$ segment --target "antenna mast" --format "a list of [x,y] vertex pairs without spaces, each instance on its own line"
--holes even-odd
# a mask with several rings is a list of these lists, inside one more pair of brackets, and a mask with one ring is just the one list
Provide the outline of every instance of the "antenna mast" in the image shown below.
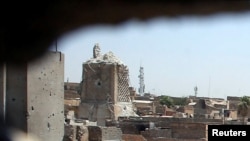
[[144,68],[140,66],[140,71],[139,69],[140,75],[138,76],[139,78],[139,86],[140,84],[139,92],[140,96],[143,96],[145,88],[144,79]]
[[195,93],[195,97],[197,97],[197,95],[198,87],[196,85],[194,88]]

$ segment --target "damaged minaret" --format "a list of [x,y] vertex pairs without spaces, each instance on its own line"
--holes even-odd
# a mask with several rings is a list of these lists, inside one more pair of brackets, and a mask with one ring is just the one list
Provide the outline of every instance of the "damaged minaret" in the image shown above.
[[93,58],[96,58],[101,56],[101,51],[98,43],[96,44],[95,45],[93,49]]
[[82,102],[79,108],[79,113],[78,118],[87,119],[90,121],[94,122],[96,121],[98,126],[104,126],[107,120],[117,120],[119,117],[136,116],[135,111],[134,113],[132,103],[130,99],[129,82],[129,72],[127,66],[111,52],[101,55],[99,44],[95,44],[93,51],[93,58],[90,59],[83,63],[82,81],[81,90],[81,98]]

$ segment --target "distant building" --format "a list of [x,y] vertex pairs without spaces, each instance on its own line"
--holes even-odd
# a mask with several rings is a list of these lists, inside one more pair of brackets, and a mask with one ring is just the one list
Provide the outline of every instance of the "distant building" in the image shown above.
[[225,110],[229,110],[229,101],[219,98],[213,98],[201,97],[197,97],[193,99],[193,97],[189,98],[192,102],[191,101],[188,105],[193,107],[194,109],[194,117],[201,118],[211,118],[222,119],[223,117],[223,111]]
[[185,113],[187,117],[193,117],[194,113],[194,109],[193,106],[189,105],[184,105],[186,106],[181,106],[177,109],[175,110],[178,112]]
[[138,115],[142,115],[140,116],[147,115],[151,115],[155,113],[155,107],[153,101],[145,100],[133,100],[133,103]]

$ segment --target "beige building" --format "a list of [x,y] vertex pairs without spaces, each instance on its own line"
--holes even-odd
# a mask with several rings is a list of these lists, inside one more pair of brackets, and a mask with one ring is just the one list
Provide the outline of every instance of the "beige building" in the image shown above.
[[189,105],[185,105],[187,106],[182,106],[175,110],[182,113],[185,113],[187,117],[193,117],[194,113],[194,109],[193,106]]
[[145,100],[133,100],[133,104],[137,112],[137,114],[142,115],[151,115],[155,113],[155,108],[154,103],[153,101]]

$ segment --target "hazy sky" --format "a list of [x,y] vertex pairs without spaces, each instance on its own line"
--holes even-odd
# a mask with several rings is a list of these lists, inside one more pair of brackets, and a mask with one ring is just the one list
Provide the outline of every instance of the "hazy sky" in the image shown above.
[[194,88],[197,84],[198,90],[198,96],[221,97],[250,95],[250,13],[243,13],[238,15],[231,15],[223,14],[206,17],[183,17],[171,19],[172,18],[159,18],[153,19],[147,22],[143,22],[132,20],[117,26],[101,25],[82,28],[65,35],[58,40],[58,50],[65,54],[65,81],[76,82],[80,82],[82,75],[82,63],[89,59],[93,56],[93,46],[99,42],[102,54],[111,51],[127,65],[129,69],[130,85],[134,87],[138,90],[139,86],[139,69],[140,65],[144,67],[145,87],[145,91],[159,95],[182,96],[194,95]]

